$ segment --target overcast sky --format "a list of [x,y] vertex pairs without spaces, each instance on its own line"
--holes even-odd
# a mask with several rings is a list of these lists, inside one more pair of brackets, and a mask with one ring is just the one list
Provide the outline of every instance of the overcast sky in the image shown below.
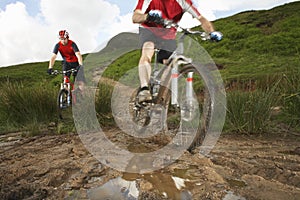
[[[121,32],[132,31],[137,31],[137,25],[133,24],[131,20],[132,12],[138,0],[36,0],[0,0],[0,67],[23,63],[42,61],[47,61],[51,56],[54,45],[58,42],[57,32],[62,29],[66,29],[70,34],[70,39],[74,40],[82,53],[86,53],[93,52],[106,42],[113,36]],[[254,10],[269,9],[273,7],[298,0],[240,0],[236,1],[222,0],[193,0],[202,15],[212,21],[220,18],[229,16],[247,10]],[[188,28],[199,24],[191,19],[190,15],[186,15],[181,23]]]

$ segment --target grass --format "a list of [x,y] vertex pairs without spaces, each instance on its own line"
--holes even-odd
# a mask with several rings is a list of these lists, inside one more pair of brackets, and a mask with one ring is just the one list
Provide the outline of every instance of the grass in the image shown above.
[[299,109],[300,103],[300,78],[299,80],[300,74],[300,70],[289,76],[284,76],[284,81],[282,89],[282,104],[283,114],[282,121],[292,127],[300,128],[300,113]]
[[56,99],[52,98],[57,95],[53,89],[53,88],[42,87],[38,87],[30,88],[18,83],[6,82],[0,86],[2,87],[0,101],[0,115],[1,131],[5,131],[5,129],[12,129],[18,127],[25,127],[29,124],[45,123],[53,120],[57,112],[56,107]]
[[225,132],[234,132],[244,134],[259,134],[267,132],[269,128],[271,121],[272,108],[277,105],[280,100],[274,90],[266,91],[259,90],[249,91],[244,91],[238,90],[227,93],[227,112],[225,126]]

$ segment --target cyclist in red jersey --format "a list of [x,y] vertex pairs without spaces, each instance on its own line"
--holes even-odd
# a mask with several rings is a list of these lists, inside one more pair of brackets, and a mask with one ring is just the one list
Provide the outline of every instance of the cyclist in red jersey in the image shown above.
[[139,62],[139,74],[141,91],[139,93],[139,101],[142,102],[151,100],[151,96],[148,85],[151,73],[151,60],[154,54],[154,47],[161,49],[158,54],[158,61],[162,63],[169,57],[176,48],[176,28],[165,29],[160,23],[163,19],[171,20],[176,23],[180,21],[184,13],[186,12],[190,13],[193,17],[198,19],[204,31],[210,34],[212,40],[219,41],[222,39],[222,34],[214,30],[212,23],[199,13],[199,12],[194,6],[191,0],[139,0],[133,14],[132,19],[133,23],[137,23],[140,24],[139,30],[140,40],[142,47],[142,53]]
[[[76,43],[69,39],[69,34],[66,30],[62,30],[60,31],[59,32],[59,40],[60,40],[55,46],[53,52],[53,54],[49,62],[49,67],[47,73],[51,74],[53,70],[53,66],[55,62],[58,52],[60,53],[63,59],[63,63],[62,70],[65,71],[72,69],[77,69],[77,72],[81,67],[80,73],[76,74],[75,72],[74,77],[75,75],[78,82],[79,89],[82,90],[84,85],[85,79],[83,71],[83,61],[82,56]],[[71,73],[70,73],[65,74],[69,77],[70,77]]]

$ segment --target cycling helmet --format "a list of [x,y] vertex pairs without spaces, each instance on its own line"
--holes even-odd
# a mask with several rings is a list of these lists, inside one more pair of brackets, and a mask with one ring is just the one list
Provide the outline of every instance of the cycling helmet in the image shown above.
[[67,38],[68,40],[69,36],[69,34],[66,30],[63,30],[59,31],[59,38]]

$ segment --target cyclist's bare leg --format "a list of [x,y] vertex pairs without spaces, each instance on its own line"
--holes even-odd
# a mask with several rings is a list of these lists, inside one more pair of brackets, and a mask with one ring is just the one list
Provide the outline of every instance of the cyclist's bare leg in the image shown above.
[[151,69],[151,60],[154,54],[154,43],[152,42],[145,42],[143,45],[142,49],[142,53],[141,57],[139,61],[139,76],[141,87],[141,88],[146,87],[148,87],[149,79],[150,81]]

